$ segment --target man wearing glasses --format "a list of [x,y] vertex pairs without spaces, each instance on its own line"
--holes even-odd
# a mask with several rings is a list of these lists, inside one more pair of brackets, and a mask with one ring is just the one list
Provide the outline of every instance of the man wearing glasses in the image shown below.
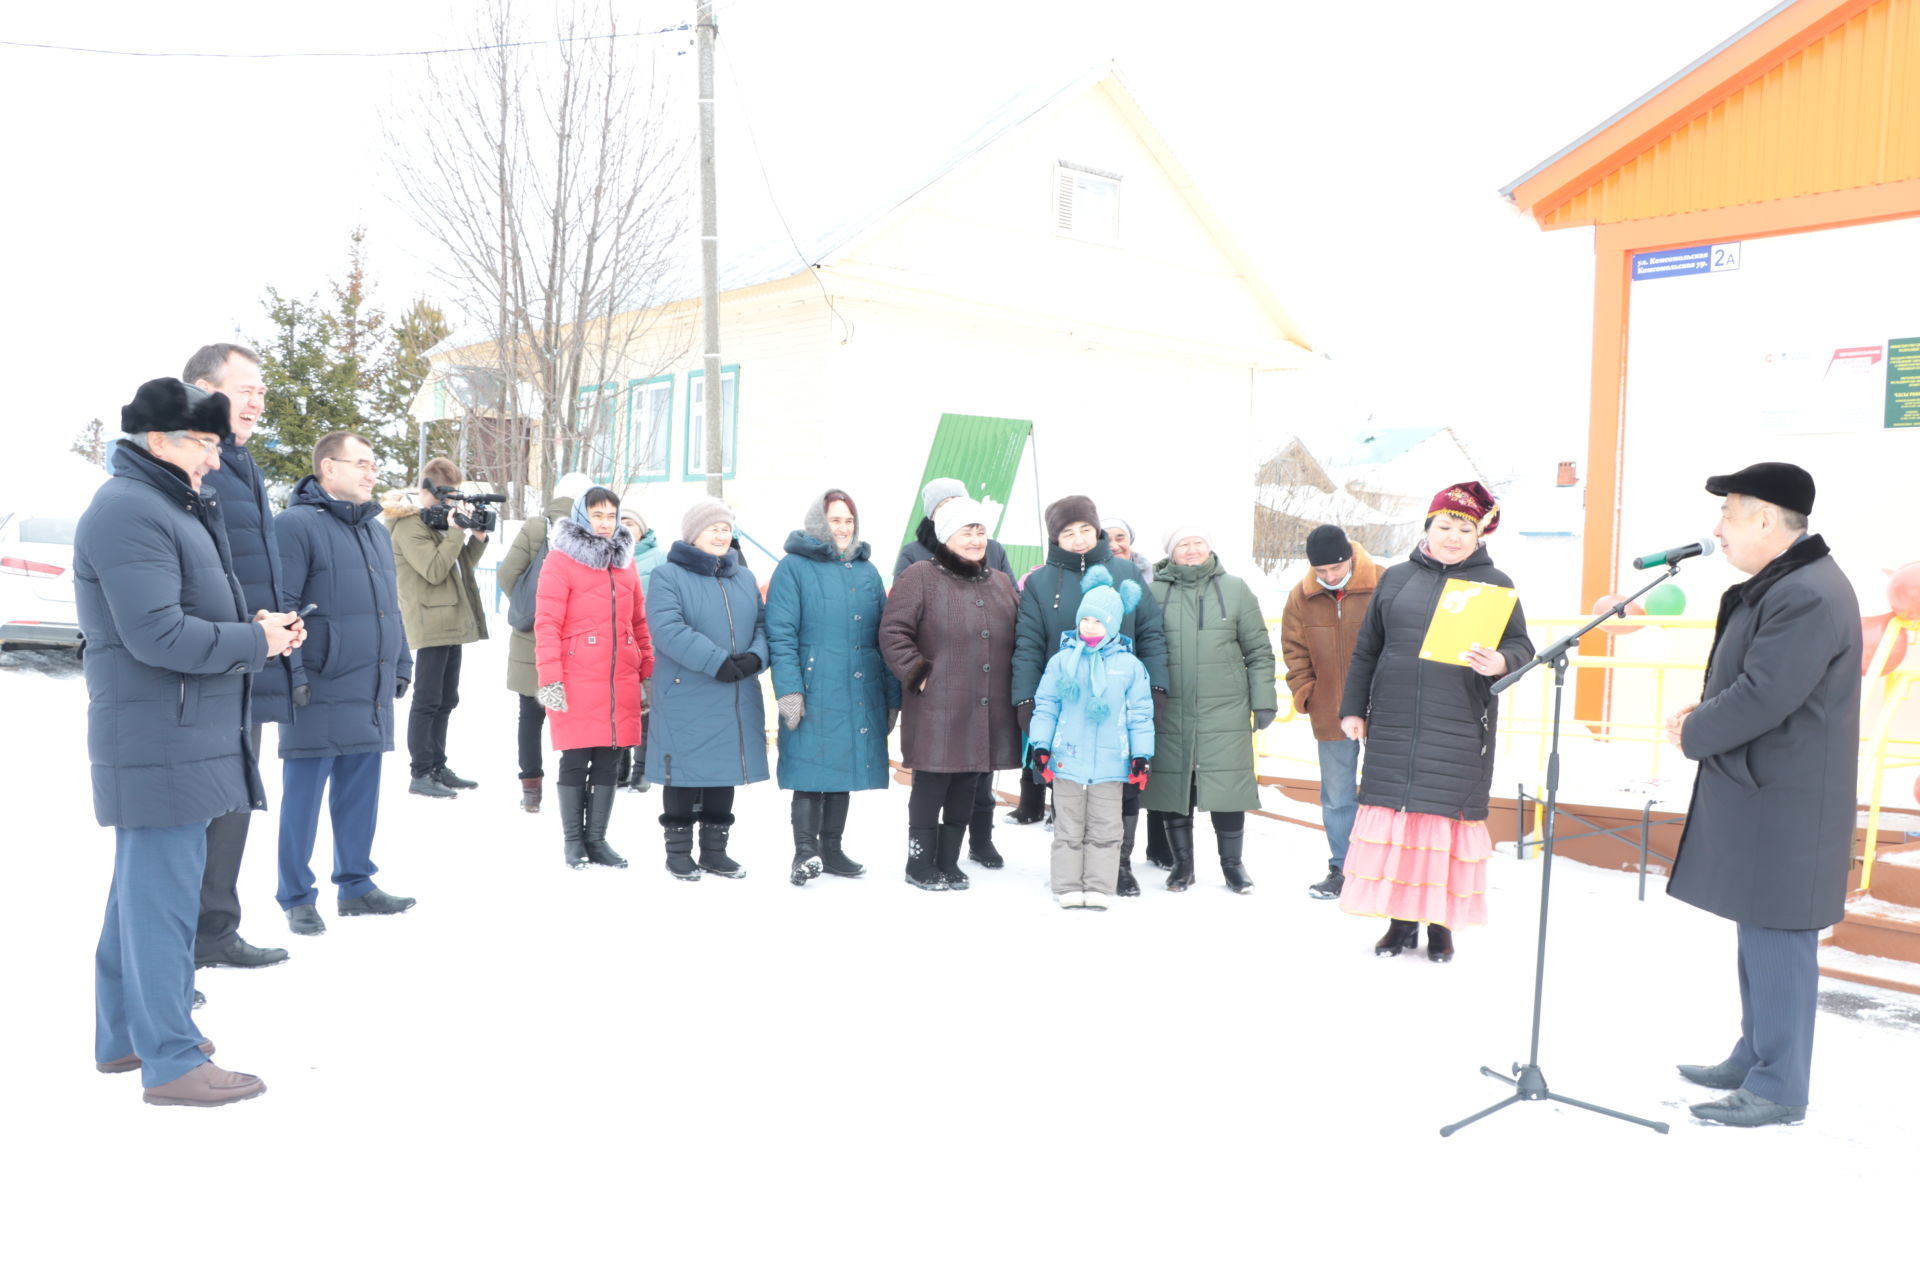
[[[205,476],[228,540],[234,574],[239,582],[249,610],[297,610],[301,602],[286,599],[281,588],[279,555],[264,478],[246,446],[265,408],[265,386],[257,353],[233,342],[202,346],[188,361],[181,380],[206,391],[223,393],[231,407],[231,434],[219,445],[219,465]],[[243,809],[216,818],[208,827],[206,861],[195,947],[197,967],[260,968],[288,960],[287,950],[251,945],[237,933],[242,915],[237,884],[252,811]],[[271,663],[252,682],[249,736],[253,757],[260,758],[263,721],[289,722],[309,692],[298,649]]]
[[96,959],[96,1067],[104,1073],[141,1072],[145,1101],[158,1105],[217,1106],[264,1092],[260,1078],[217,1068],[192,1018],[194,947],[209,823],[228,813],[264,807],[263,790],[246,732],[250,677],[301,643],[302,623],[289,612],[249,611],[232,569],[225,533],[202,480],[219,466],[219,444],[232,433],[228,399],[167,378],[149,381],[124,408],[113,477],[100,487],[75,531],[74,568],[89,698],[89,746],[97,820],[116,829],[114,873]]
[[295,935],[324,934],[311,863],[323,795],[327,800],[334,853],[333,879],[339,916],[398,914],[413,906],[416,899],[391,895],[375,886],[372,850],[377,822],[382,754],[394,749],[395,701],[406,693],[413,669],[400,618],[391,542],[373,497],[378,465],[369,442],[348,431],[322,435],[313,448],[313,473],[298,482],[286,511],[275,519],[285,585],[294,598],[317,608],[306,622],[311,643],[303,658],[312,698],[279,736],[283,781],[280,815],[278,900]]

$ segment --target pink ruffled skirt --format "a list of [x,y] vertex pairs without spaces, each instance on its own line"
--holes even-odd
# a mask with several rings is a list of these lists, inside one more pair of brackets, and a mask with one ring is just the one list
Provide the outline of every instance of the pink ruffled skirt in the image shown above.
[[1358,808],[1344,867],[1345,882],[1339,905],[1350,914],[1425,922],[1456,928],[1486,924],[1486,866],[1493,849],[1485,823],[1364,805]]

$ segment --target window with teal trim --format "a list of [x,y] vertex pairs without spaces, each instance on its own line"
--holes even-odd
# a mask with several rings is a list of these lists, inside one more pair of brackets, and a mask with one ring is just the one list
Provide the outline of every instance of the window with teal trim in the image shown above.
[[[706,448],[707,412],[704,370],[689,374],[686,422],[686,450],[683,465],[683,478],[689,480],[704,479],[707,474]],[[723,436],[723,478],[732,479],[736,474],[740,365],[722,365],[721,413]]]
[[569,456],[568,469],[586,472],[599,484],[614,484],[615,460],[613,454],[618,441],[616,427],[621,395],[620,383],[610,383],[579,386],[577,393],[578,409],[573,447],[567,451]]
[[626,423],[624,457],[627,482],[669,480],[670,420],[675,378],[669,374],[629,383],[626,389]]

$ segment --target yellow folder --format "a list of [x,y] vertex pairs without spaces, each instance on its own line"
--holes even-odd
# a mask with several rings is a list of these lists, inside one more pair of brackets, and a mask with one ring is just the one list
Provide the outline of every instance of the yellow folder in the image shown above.
[[1489,648],[1497,647],[1515,605],[1517,594],[1513,589],[1467,580],[1449,578],[1446,582],[1421,647],[1419,658],[1454,665],[1467,665],[1466,654],[1475,642]]

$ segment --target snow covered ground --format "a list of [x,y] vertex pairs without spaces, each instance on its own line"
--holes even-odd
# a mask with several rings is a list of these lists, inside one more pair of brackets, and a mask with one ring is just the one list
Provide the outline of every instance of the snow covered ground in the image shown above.
[[1200,886],[1184,896],[1149,888],[1105,915],[1057,910],[1045,892],[1046,834],[1001,827],[1007,870],[975,873],[969,894],[924,895],[902,884],[904,794],[856,796],[847,847],[871,868],[865,880],[788,885],[785,796],[770,783],[742,791],[735,849],[750,876],[679,884],[661,870],[656,793],[619,799],[612,836],[632,870],[567,872],[554,815],[518,813],[504,640],[469,652],[452,762],[484,786],[453,802],[409,798],[402,755],[388,760],[379,853],[382,887],[421,899],[404,918],[337,920],[323,887],[324,938],[291,938],[272,899],[275,816],[258,817],[243,879],[249,940],[292,949],[292,962],[264,972],[203,971],[201,1022],[223,1065],[264,1076],[265,1098],[212,1112],[142,1107],[136,1076],[98,1076],[91,1064],[91,960],[111,862],[111,834],[93,824],[84,749],[85,688],[73,663],[50,655],[0,654],[0,762],[13,899],[3,945],[16,1030],[4,1063],[6,1195],[0,1261],[9,1276],[398,1274],[764,1276],[1463,1274],[1506,1265],[1549,1276],[1672,1274],[1706,1261],[1776,1275],[1803,1264],[1910,1266],[1919,1130],[1920,998],[1825,984],[1809,1120],[1803,1126],[1743,1133],[1695,1124],[1683,1107],[1712,1095],[1681,1082],[1670,1064],[1721,1058],[1737,1031],[1732,925],[1656,895],[1637,903],[1631,875],[1556,865],[1541,1063],[1554,1090],[1673,1125],[1666,1135],[1549,1102],[1518,1104],[1445,1140],[1436,1131],[1512,1093],[1478,1071],[1527,1056],[1540,862],[1495,859],[1491,927],[1462,934],[1452,966],[1370,954],[1380,927],[1305,896],[1326,855],[1319,832],[1251,818],[1246,858],[1259,892],[1227,894],[1203,833]]

